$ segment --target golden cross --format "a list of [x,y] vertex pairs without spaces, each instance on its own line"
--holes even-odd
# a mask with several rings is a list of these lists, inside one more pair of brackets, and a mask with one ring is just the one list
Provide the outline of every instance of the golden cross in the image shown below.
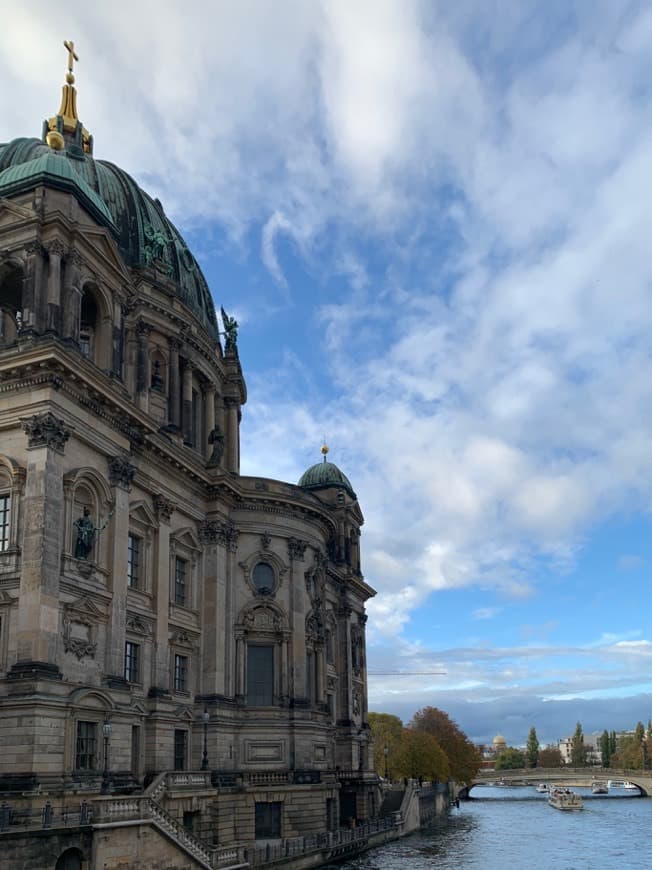
[[63,45],[67,49],[68,53],[68,68],[69,72],[73,72],[73,61],[79,61],[79,57],[74,50],[74,41],[64,40]]

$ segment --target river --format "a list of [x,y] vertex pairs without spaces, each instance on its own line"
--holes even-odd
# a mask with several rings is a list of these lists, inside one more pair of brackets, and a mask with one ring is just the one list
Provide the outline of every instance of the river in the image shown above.
[[579,812],[562,812],[548,806],[546,796],[537,794],[533,787],[475,787],[472,792],[473,797],[421,832],[370,851],[356,859],[339,865],[341,870],[464,870],[475,867],[484,870],[598,870],[602,868],[630,869],[652,867],[652,798],[645,799],[623,792],[606,796],[591,796],[588,789],[575,789],[584,797],[584,809]]

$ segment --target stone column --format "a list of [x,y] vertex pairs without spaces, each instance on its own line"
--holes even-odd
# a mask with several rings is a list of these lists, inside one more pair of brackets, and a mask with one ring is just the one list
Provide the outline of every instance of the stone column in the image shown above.
[[128,454],[122,454],[109,459],[109,479],[113,488],[114,498],[114,514],[112,522],[113,537],[110,558],[112,566],[112,600],[106,645],[106,673],[109,684],[124,685],[124,655],[126,624],[127,592],[127,569],[129,518],[129,491],[135,471]]
[[137,372],[136,381],[137,403],[142,410],[148,411],[148,399],[150,378],[149,365],[149,336],[152,330],[152,326],[141,320],[136,324],[137,346]]
[[226,439],[225,466],[227,470],[235,473],[239,473],[239,431],[240,409],[238,399],[225,396],[224,400],[226,421]]
[[188,445],[192,444],[192,424],[193,420],[192,416],[193,412],[192,401],[192,380],[193,366],[187,359],[183,371],[182,417],[183,423],[183,435],[184,443]]
[[17,662],[12,666],[10,677],[32,672],[35,677],[57,679],[62,677],[58,667],[59,617],[59,582],[61,567],[63,480],[63,457],[65,445],[71,433],[63,421],[49,412],[21,420],[27,436],[29,457],[24,500],[24,521],[17,635]]
[[73,249],[68,256],[66,263],[63,292],[63,307],[62,311],[63,321],[62,329],[63,337],[78,342],[80,322],[82,293],[80,283],[82,258],[78,251]]
[[155,658],[153,682],[155,688],[165,693],[170,690],[169,636],[170,569],[170,520],[175,506],[164,496],[160,494],[154,497],[154,505],[159,523],[153,575],[154,579],[153,591],[155,600],[156,616]]
[[40,313],[43,291],[44,249],[40,242],[34,241],[24,246],[25,260],[22,293],[22,325],[20,331],[26,334],[41,331],[43,319]]
[[352,609],[348,603],[342,603],[338,609],[338,633],[340,640],[340,648],[339,653],[340,661],[338,669],[339,676],[340,707],[341,719],[349,720],[353,719],[352,689],[352,664],[351,641],[351,619]]
[[170,356],[169,369],[169,404],[168,415],[169,423],[178,429],[180,426],[180,384],[179,361],[179,351],[181,344],[179,340],[174,337],[169,337]]
[[205,417],[205,429],[203,447],[203,452],[205,456],[210,456],[212,451],[212,445],[210,439],[211,434],[215,428],[216,421],[215,418],[215,394],[216,392],[214,384],[209,383],[206,388],[205,393],[205,406],[206,410]]
[[59,334],[61,330],[61,263],[66,249],[60,240],[56,239],[48,246],[49,263],[47,292],[46,331]]

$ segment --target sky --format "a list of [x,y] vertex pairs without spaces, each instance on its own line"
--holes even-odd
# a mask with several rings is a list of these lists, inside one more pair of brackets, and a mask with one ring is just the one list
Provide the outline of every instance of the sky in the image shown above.
[[56,112],[68,58],[61,41],[73,39],[80,59],[75,69],[79,116],[94,136],[95,156],[118,164],[161,201],[200,261],[215,299],[240,323],[239,350],[249,393],[242,420],[242,472],[296,482],[327,440],[331,459],[350,478],[365,516],[362,547],[364,577],[378,592],[368,605],[369,708],[409,719],[429,704],[447,711],[474,741],[488,742],[500,732],[511,745],[524,745],[531,725],[543,744],[572,734],[579,720],[585,732],[629,728],[652,717],[652,522],[652,122],[652,7],[646,2],[566,0],[300,0],[51,2],[0,0],[0,141],[40,134],[42,121]]

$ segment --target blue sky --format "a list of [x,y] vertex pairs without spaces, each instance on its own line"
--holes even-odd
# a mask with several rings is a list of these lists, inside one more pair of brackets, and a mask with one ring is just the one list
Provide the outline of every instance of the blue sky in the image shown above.
[[473,739],[487,742],[499,731],[513,744],[524,743],[533,724],[543,743],[572,733],[578,718],[586,731],[629,727],[652,716],[652,621],[650,616],[652,463],[651,148],[652,10],[648,4],[605,0],[418,2],[411,0],[243,0],[227,2],[7,2],[0,40],[0,140],[40,133],[41,121],[56,111],[66,63],[62,39],[74,39],[81,60],[76,70],[80,118],[95,137],[95,156],[118,163],[161,200],[202,263],[217,303],[240,321],[240,353],[250,390],[242,426],[242,472],[295,481],[318,457],[323,436],[358,494],[365,517],[363,552],[365,577],[379,592],[369,606],[369,670],[446,671],[441,676],[370,677],[370,708],[409,717],[429,703],[449,711]]

